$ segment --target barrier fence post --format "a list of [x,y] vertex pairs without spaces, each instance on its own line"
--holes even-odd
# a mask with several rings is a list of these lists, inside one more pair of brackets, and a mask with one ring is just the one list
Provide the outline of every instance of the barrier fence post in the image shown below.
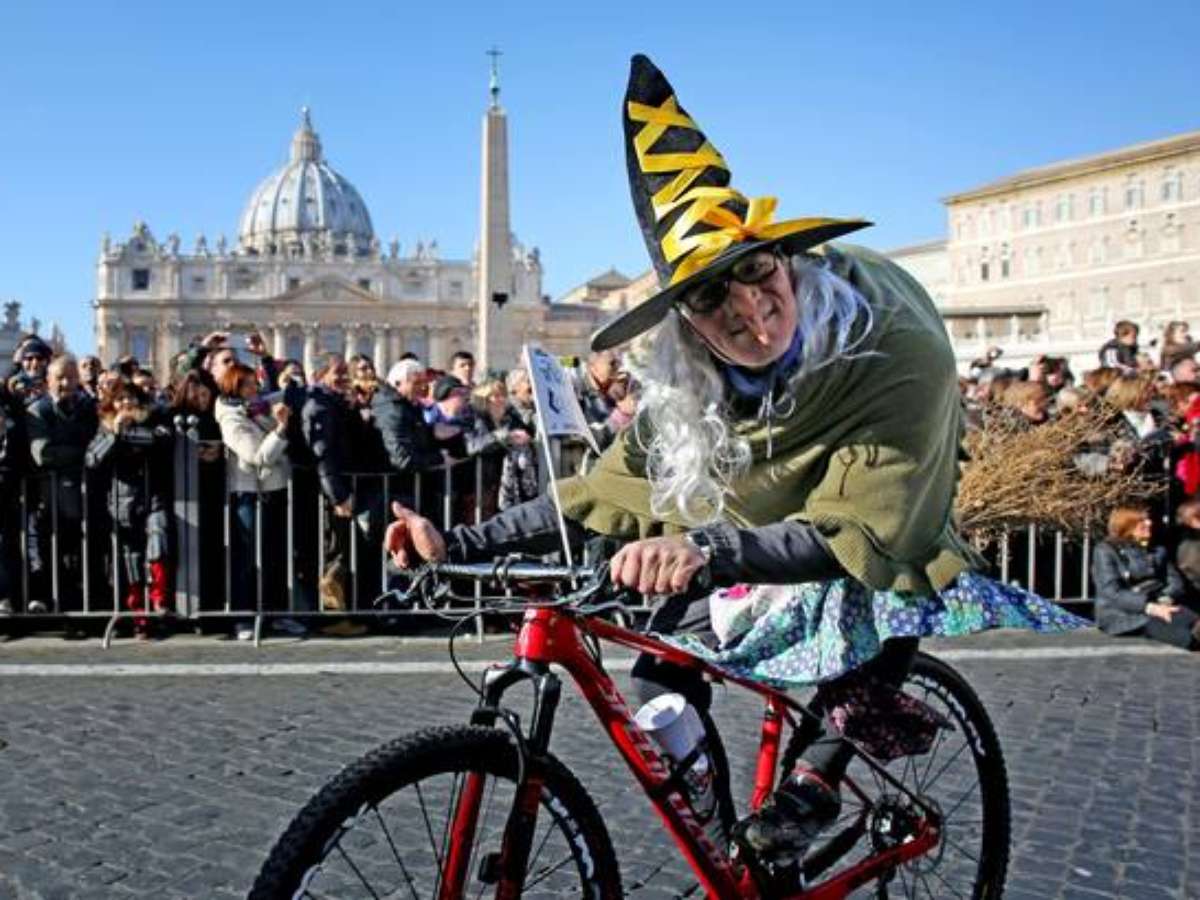
[[64,614],[60,590],[60,575],[59,566],[60,554],[59,529],[59,487],[57,471],[51,470],[50,475],[51,510],[51,594],[55,614]]
[[358,473],[351,473],[351,494],[350,499],[351,505],[350,516],[346,523],[346,527],[349,540],[349,557],[351,612],[358,612],[358,568],[357,564],[358,530],[358,514],[355,507],[360,500],[359,477]]
[[20,479],[20,536],[22,579],[22,614],[28,614],[30,599],[30,578],[29,547],[30,543],[28,532],[30,518],[29,513],[28,493],[29,487],[29,475],[22,475]]
[[[475,524],[479,525],[483,518],[483,456],[480,454],[475,457],[475,507],[474,514]],[[479,643],[483,643],[484,635],[484,625],[482,612],[482,585],[476,580],[473,587],[475,600],[474,604],[476,617],[476,636]]]
[[1000,547],[1001,555],[1001,581],[1007,585],[1009,581],[1010,556],[1009,531],[1005,528],[1001,536],[1001,543]]
[[255,648],[261,646],[261,639],[264,620],[263,590],[264,586],[263,559],[262,551],[263,531],[262,523],[263,517],[263,492],[259,490],[254,490],[254,549],[256,604],[256,613],[254,621],[254,642]]
[[1027,549],[1028,553],[1027,568],[1027,574],[1028,582],[1026,588],[1031,592],[1035,592],[1036,562],[1036,553],[1037,547],[1036,543],[1037,531],[1036,525],[1028,525],[1027,540]]
[[91,555],[89,549],[88,504],[89,506],[88,479],[85,472],[81,478],[80,485],[81,509],[80,538],[82,600],[83,611],[85,615],[90,614],[90,595]]
[[293,614],[298,610],[298,604],[295,565],[295,537],[294,526],[295,504],[295,473],[294,469],[289,472],[286,488],[286,543],[287,563],[288,611]]
[[1055,565],[1054,578],[1055,582],[1054,589],[1054,598],[1057,602],[1062,600],[1063,588],[1063,535],[1061,530],[1055,530]]

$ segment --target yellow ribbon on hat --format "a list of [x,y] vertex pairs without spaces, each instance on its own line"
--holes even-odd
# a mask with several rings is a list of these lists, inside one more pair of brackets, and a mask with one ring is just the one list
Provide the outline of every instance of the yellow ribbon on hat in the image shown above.
[[[715,186],[690,187],[709,165],[729,172],[723,157],[707,139],[693,152],[651,153],[650,149],[669,127],[684,128],[699,132],[698,125],[680,109],[673,94],[660,107],[629,101],[626,107],[631,121],[645,123],[632,141],[642,172],[658,174],[673,172],[679,173],[650,199],[656,221],[661,221],[678,207],[687,206],[660,241],[664,255],[670,264],[686,256],[673,271],[670,284],[676,284],[704,268],[732,244],[747,240],[769,240],[812,227],[823,220],[806,219],[772,222],[777,201],[774,197],[747,198],[735,189]],[[748,208],[744,219],[721,204],[733,200],[745,203]],[[689,231],[698,223],[710,225],[713,229],[689,235]]]

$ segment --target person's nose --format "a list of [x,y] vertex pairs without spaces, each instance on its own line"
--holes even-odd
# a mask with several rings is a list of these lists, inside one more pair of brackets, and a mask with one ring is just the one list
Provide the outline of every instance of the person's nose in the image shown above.
[[763,318],[763,294],[760,286],[733,281],[730,285],[726,301],[731,312],[744,322],[747,328],[756,341],[765,346],[769,343]]

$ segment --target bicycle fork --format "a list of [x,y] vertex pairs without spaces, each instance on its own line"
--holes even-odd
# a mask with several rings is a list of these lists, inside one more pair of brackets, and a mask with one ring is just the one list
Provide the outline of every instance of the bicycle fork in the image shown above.
[[[496,883],[496,900],[514,900],[522,894],[527,867],[534,837],[544,779],[540,763],[548,749],[555,714],[561,693],[561,680],[544,664],[518,659],[502,668],[487,670],[480,702],[471,719],[471,724],[490,727],[502,724],[512,732],[518,751],[518,777],[514,800],[507,819],[499,853],[485,854],[480,861],[480,880]],[[451,841],[442,864],[442,877],[437,900],[460,900],[470,874],[468,870],[484,790],[485,776],[478,771],[467,775],[452,815]],[[528,736],[523,735],[517,714],[499,705],[506,689],[522,681],[531,681],[534,689],[534,706]]]

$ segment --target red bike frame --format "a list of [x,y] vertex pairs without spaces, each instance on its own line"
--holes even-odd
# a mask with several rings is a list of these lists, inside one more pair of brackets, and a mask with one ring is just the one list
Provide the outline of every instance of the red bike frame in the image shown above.
[[[774,789],[784,722],[790,711],[808,715],[798,700],[758,682],[732,676],[703,660],[646,635],[595,617],[584,616],[567,608],[528,607],[515,642],[514,659],[505,669],[543,672],[556,663],[571,676],[658,813],[709,897],[725,900],[760,897],[759,889],[747,867],[735,863],[711,841],[675,782],[656,744],[638,727],[625,700],[585,644],[585,634],[655,656],[678,665],[698,669],[714,681],[737,684],[764,697],[765,707],[750,807],[756,810]],[[914,839],[876,853],[828,879],[789,896],[793,900],[837,900],[899,865],[934,849],[939,841],[938,823],[929,815],[921,816]],[[519,897],[543,783],[534,765],[518,789],[503,842],[497,898]],[[469,774],[454,813],[451,844],[444,861],[439,899],[461,898],[482,793],[483,775]],[[842,784],[862,798],[866,795],[847,778]]]

